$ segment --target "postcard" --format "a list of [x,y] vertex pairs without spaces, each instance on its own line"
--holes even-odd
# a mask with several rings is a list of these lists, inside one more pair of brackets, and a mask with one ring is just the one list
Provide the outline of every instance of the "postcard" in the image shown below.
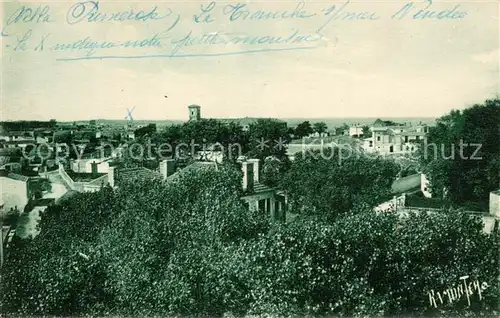
[[0,108],[0,225],[1,312],[7,316],[162,316],[309,316],[498,316],[500,249],[500,3],[496,0],[68,0],[4,0],[0,2],[1,91]]

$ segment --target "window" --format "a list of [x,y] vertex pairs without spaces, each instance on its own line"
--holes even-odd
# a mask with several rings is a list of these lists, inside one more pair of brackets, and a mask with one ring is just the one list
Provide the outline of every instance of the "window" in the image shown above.
[[392,144],[389,149],[390,152],[392,153],[394,150]]
[[405,136],[405,141],[407,144],[408,140],[408,136]]
[[373,141],[370,140],[369,143],[369,147],[373,147]]
[[417,141],[420,140],[420,136],[416,136],[416,139]]
[[423,191],[426,192],[428,191],[428,188],[426,187],[424,187]]
[[377,141],[380,141],[380,136],[377,136]]

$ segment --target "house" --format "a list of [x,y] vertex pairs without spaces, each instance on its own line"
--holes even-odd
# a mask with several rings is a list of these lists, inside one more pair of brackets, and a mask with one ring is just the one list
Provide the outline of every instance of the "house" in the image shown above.
[[370,152],[376,152],[382,154],[402,154],[411,153],[417,150],[421,142],[427,142],[427,128],[425,125],[413,126],[384,126],[374,125],[369,129],[372,133],[371,137],[363,140],[363,146],[365,151]]
[[350,137],[355,137],[355,138],[363,136],[363,128],[361,125],[357,124],[350,127],[348,133]]
[[70,166],[71,170],[77,173],[107,173],[109,168],[109,161],[112,158],[106,158],[102,159],[82,159],[70,160]]
[[269,215],[272,220],[285,221],[286,215],[286,209],[287,203],[286,196],[275,188],[268,187],[260,183],[260,159],[253,159],[241,158],[239,161],[242,167],[243,177],[242,184],[245,195],[241,198],[249,209],[253,211],[261,211]]
[[25,176],[3,170],[0,172],[1,198],[1,202],[4,206],[5,211],[16,210],[23,211],[23,210],[29,201],[32,196],[31,185],[31,181],[30,177]]

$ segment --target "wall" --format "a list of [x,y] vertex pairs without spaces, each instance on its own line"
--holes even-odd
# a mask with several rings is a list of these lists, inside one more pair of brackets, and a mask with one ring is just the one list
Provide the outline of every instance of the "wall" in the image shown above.
[[494,216],[500,217],[500,190],[496,190],[498,191],[492,192],[490,193],[489,204],[489,209],[490,215],[496,215]]
[[397,210],[405,207],[406,199],[406,195],[404,194],[400,196],[399,197],[395,196],[390,200],[381,204],[374,208],[376,212],[397,211]]
[[70,188],[74,190],[75,189],[75,185],[74,182],[65,171],[63,166],[61,165],[59,165],[59,174],[63,180],[67,183]]
[[27,183],[19,180],[15,180],[7,177],[0,177],[1,181],[1,189],[2,193],[1,199],[3,202],[5,211],[9,211],[11,208],[15,208],[17,205],[17,209],[22,212],[24,208],[28,202],[28,187]]
[[101,162],[104,159],[79,159],[81,160],[77,160],[71,161],[71,170],[78,173],[92,173],[92,167],[91,163],[93,162],[100,162],[98,165],[97,164],[98,173],[107,173],[109,168],[109,163],[107,162]]

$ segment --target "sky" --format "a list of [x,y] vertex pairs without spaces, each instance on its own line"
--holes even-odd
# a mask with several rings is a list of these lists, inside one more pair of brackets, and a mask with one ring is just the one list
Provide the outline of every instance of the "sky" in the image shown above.
[[[56,120],[123,119],[134,105],[133,118],[138,120],[187,119],[187,106],[193,104],[201,105],[202,117],[228,118],[239,117],[319,118],[324,117],[431,117],[443,115],[453,109],[460,109],[496,96],[500,92],[499,1],[414,1],[410,11],[401,19],[390,18],[410,1],[305,1],[223,1],[215,2],[208,23],[193,22],[193,16],[208,8],[210,1],[99,1],[98,12],[108,18],[126,11],[143,12],[142,21],[87,21],[94,4],[55,0],[49,2],[2,2],[2,85],[1,120]],[[179,41],[189,34],[193,37],[213,32],[246,34],[253,37],[287,37],[296,31],[302,35],[310,35],[311,42],[300,41],[296,44],[264,44],[226,43],[210,45],[201,43],[183,47],[171,58],[173,41]],[[156,34],[162,34],[161,46],[97,48],[90,59],[68,59],[85,57],[88,51],[75,49],[56,50],[55,45],[72,44],[87,37],[92,41],[113,43],[149,39]],[[241,18],[230,21],[230,12],[239,4],[252,15],[258,11],[273,12],[292,11],[298,6],[312,17],[304,18],[295,17],[255,20]],[[464,13],[462,19],[413,19],[412,15],[422,9],[439,12],[457,7],[456,11]],[[332,19],[321,31],[321,37],[315,32],[344,4],[343,12],[370,13],[377,20],[352,20]],[[300,49],[249,53],[249,50],[285,49],[294,47]],[[336,6],[330,15],[325,17],[328,7]],[[177,16],[180,21],[170,30],[166,30],[174,24]],[[32,19],[37,7],[39,15]],[[45,36],[42,50],[39,44]],[[226,54],[244,51],[244,54]]]

